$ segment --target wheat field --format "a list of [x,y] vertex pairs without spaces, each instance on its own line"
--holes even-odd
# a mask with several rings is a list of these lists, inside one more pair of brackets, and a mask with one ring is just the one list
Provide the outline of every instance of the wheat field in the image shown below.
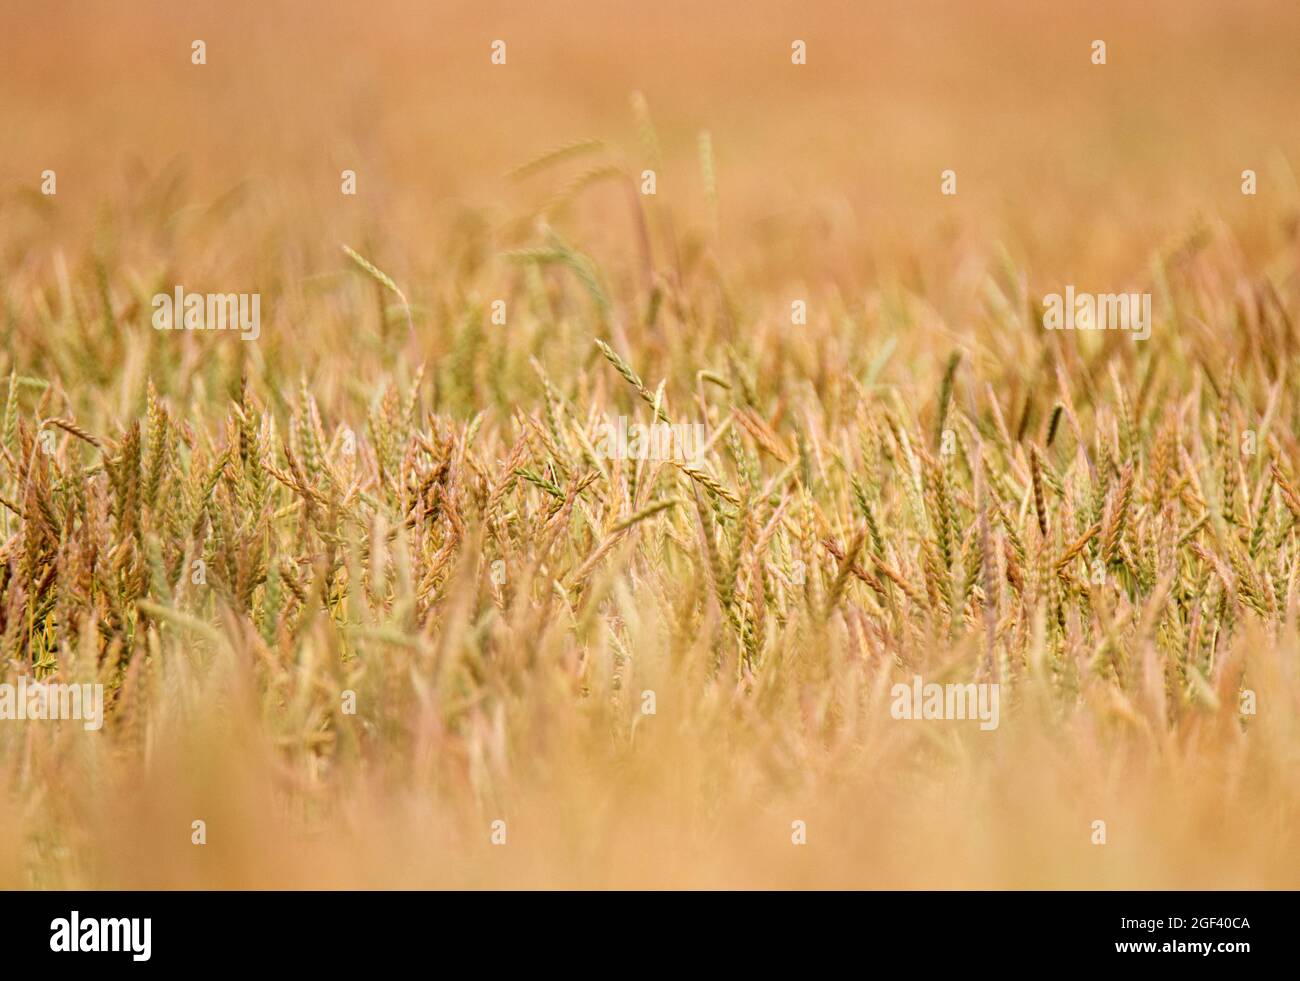
[[[52,3],[0,12],[0,331],[0,681],[103,685],[103,728],[68,721],[0,720],[0,888],[1300,888],[1300,218],[1292,5],[951,3],[689,4],[176,4]],[[1044,330],[1044,297],[1066,289],[1150,295],[1150,333]],[[914,680],[999,688],[998,723],[896,718],[894,690]],[[258,295],[260,332],[156,329],[157,298],[175,292]],[[698,436],[697,452],[610,453],[607,422]]]

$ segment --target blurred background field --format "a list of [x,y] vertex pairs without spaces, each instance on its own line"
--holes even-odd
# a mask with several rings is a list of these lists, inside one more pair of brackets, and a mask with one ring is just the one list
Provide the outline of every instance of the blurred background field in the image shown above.
[[[517,270],[493,259],[504,248],[538,244],[537,213],[592,163],[609,161],[634,174],[651,165],[628,100],[643,92],[663,156],[657,198],[647,200],[655,260],[699,277],[718,265],[735,285],[762,282],[773,300],[813,293],[848,307],[875,293],[919,295],[949,330],[963,329],[980,311],[985,272],[1006,260],[1023,272],[1029,291],[1135,289],[1149,280],[1149,265],[1219,220],[1231,224],[1230,251],[1256,266],[1294,257],[1297,203],[1294,57],[1289,44],[1300,16],[1289,4],[950,4],[400,3],[359,4],[54,3],[5,7],[0,87],[8,131],[0,161],[1,213],[10,303],[27,303],[36,284],[53,291],[62,263],[73,278],[98,262],[145,287],[155,276],[203,290],[261,290],[271,324],[264,360],[309,372],[318,385],[373,384],[385,366],[359,317],[338,300],[339,242],[348,242],[407,287],[417,304],[455,303],[458,293],[503,294]],[[620,284],[636,275],[638,235],[622,184],[598,180],[550,221]],[[545,148],[590,137],[610,143],[606,154],[521,181],[503,176]],[[152,344],[134,333],[85,339],[99,363],[123,362],[123,343]],[[419,355],[446,355],[453,332],[433,315],[423,319]],[[699,133],[710,134],[717,191],[713,208],[699,166]],[[37,193],[44,169],[58,172],[57,198]],[[1240,194],[1242,169],[1259,173],[1259,196]],[[339,194],[342,169],[358,172],[358,196]],[[790,65],[790,41],[807,41],[809,64]],[[1108,65],[1089,63],[1092,39],[1108,41]],[[489,44],[507,40],[508,65],[490,65]],[[190,41],[207,41],[208,64],[189,64]],[[957,196],[937,193],[943,170],[957,172]],[[127,304],[132,281],[114,280],[118,304]],[[141,375],[127,372],[136,401],[143,396]],[[1016,344],[1001,344],[997,357],[1017,361]],[[204,358],[235,359],[229,344]]]

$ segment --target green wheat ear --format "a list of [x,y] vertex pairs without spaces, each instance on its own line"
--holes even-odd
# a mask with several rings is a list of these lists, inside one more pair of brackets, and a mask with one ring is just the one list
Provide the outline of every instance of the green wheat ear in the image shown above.
[[644,385],[641,379],[627,362],[603,340],[597,338],[595,342],[605,357],[628,383],[637,390],[641,398],[654,409],[657,416],[665,423],[671,422],[658,400],[654,396]]
[[571,141],[548,148],[529,160],[507,172],[505,176],[510,179],[519,179],[534,174],[566,160],[602,149],[605,145],[604,141],[594,138],[585,138]]
[[631,103],[639,138],[642,145],[642,150],[651,168],[657,171],[662,170],[662,153],[658,135],[650,115],[648,104],[643,94],[638,91],[632,94]]
[[393,279],[347,245],[341,244],[342,251],[360,268],[378,283],[396,295],[402,304],[408,320],[408,326],[414,334],[413,320],[409,303],[406,296],[396,284]]
[[8,382],[8,393],[6,399],[2,429],[0,436],[5,447],[12,449],[17,428],[18,415],[17,410],[17,374],[15,370],[11,370]]
[[718,201],[715,162],[711,134],[707,131],[701,131],[698,136],[697,145],[705,198],[708,209],[710,221],[715,231],[718,227]]

